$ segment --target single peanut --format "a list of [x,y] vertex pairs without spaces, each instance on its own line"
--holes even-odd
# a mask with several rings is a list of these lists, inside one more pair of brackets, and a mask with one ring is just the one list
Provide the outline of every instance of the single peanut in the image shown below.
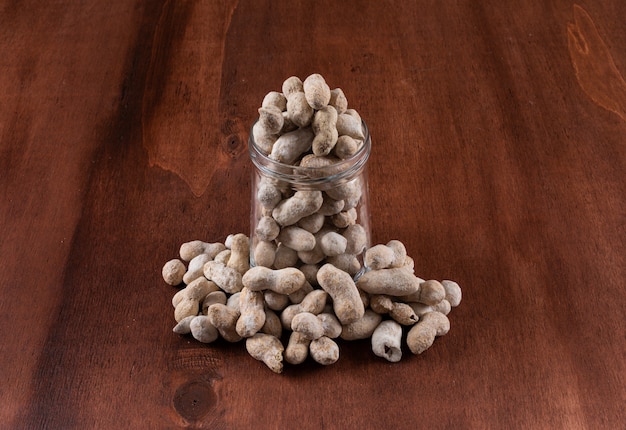
[[401,360],[402,354],[401,346],[402,332],[401,325],[392,320],[387,320],[381,322],[372,334],[371,338],[372,350],[374,354],[391,362],[397,362]]
[[338,114],[344,113],[347,109],[348,103],[346,96],[341,88],[335,88],[330,91],[330,99],[328,104],[332,106],[336,109]]
[[449,303],[451,307],[455,307],[459,305],[462,299],[462,293],[461,289],[457,283],[453,281],[448,280],[444,280],[440,282],[443,286],[445,291],[445,298]]
[[318,284],[332,297],[334,312],[343,325],[349,324],[363,317],[365,310],[357,288],[351,276],[347,273],[337,268],[331,264],[326,264],[319,269],[317,276]]
[[209,321],[218,331],[222,338],[229,342],[237,342],[243,338],[236,330],[236,326],[237,322],[240,317],[240,313],[224,304],[216,303],[208,307],[207,316]]
[[256,227],[255,232],[258,238],[263,241],[273,241],[277,237],[280,232],[280,228],[276,222],[272,217],[268,216],[263,216],[258,222]]
[[363,274],[358,280],[357,286],[363,290],[371,294],[384,294],[394,296],[405,296],[417,292],[420,288],[420,280],[407,270],[403,268],[391,268],[389,269],[372,270]]
[[278,270],[280,269],[289,268],[295,267],[298,261],[298,256],[296,251],[286,246],[280,242],[276,249],[274,260],[274,268]]
[[317,319],[318,318],[322,324],[323,330],[323,335],[333,339],[339,337],[342,331],[342,326],[340,322],[336,316],[332,313],[326,313],[324,312],[317,315]]
[[307,312],[301,312],[294,316],[292,320],[291,327],[292,331],[301,333],[311,340],[317,339],[323,335],[324,335],[324,327],[321,321],[314,314]]
[[240,315],[236,323],[236,333],[240,336],[244,338],[252,336],[262,328],[265,322],[266,315],[264,310],[263,295],[260,291],[253,291],[245,287],[241,290],[241,294],[239,299],[240,309]]
[[403,266],[407,255],[405,246],[399,241],[395,240],[387,243],[387,245],[376,245],[368,249],[365,253],[365,266],[372,270],[401,267]]
[[193,337],[197,340],[203,343],[210,343],[215,341],[219,337],[219,333],[217,329],[211,324],[207,316],[203,315],[199,315],[194,318],[190,321],[190,331]]
[[337,120],[337,112],[332,106],[326,106],[315,112],[312,123],[312,128],[315,134],[311,147],[314,155],[319,156],[326,156],[331,152],[337,142],[338,134],[336,126]]
[[269,105],[258,109],[259,117],[258,122],[263,129],[269,134],[278,134],[282,130],[284,123],[284,118],[282,114],[282,110],[276,106]]
[[308,127],[306,128],[300,128],[291,132],[283,134],[274,142],[269,157],[274,160],[284,164],[292,164],[301,156],[311,148],[315,135],[312,129]]
[[187,270],[183,276],[183,281],[185,284],[189,284],[195,280],[203,275],[203,267],[205,263],[212,260],[211,255],[207,254],[200,254],[195,257],[189,262]]
[[284,294],[292,294],[303,286],[306,281],[304,274],[296,268],[289,268],[273,270],[262,266],[257,266],[250,269],[242,278],[242,284],[250,290],[254,291],[271,290],[277,293]]
[[370,309],[366,309],[364,313],[363,317],[351,323],[343,325],[342,332],[340,337],[345,340],[351,340],[366,339],[370,337],[382,320],[382,316]]
[[228,267],[225,264],[214,261],[205,262],[203,269],[204,275],[207,279],[211,280],[224,291],[231,294],[239,291],[243,288],[242,280],[242,276],[236,269]]
[[335,363],[339,358],[339,347],[333,340],[326,336],[321,336],[320,338],[312,340],[309,346],[309,351],[312,358],[318,363],[324,365],[329,365]]
[[362,122],[360,116],[352,109],[348,109],[343,113],[338,115],[337,124],[337,128],[339,135],[347,135],[357,140],[364,140],[365,136],[363,131]]
[[319,110],[324,108],[329,102],[331,98],[331,91],[324,78],[319,74],[312,74],[305,79],[303,83],[303,89],[307,103],[311,106],[312,109]]
[[216,290],[211,292],[206,295],[202,301],[202,314],[206,315],[210,306],[217,303],[226,305],[227,301],[227,298],[224,292],[220,290]]
[[293,196],[288,199],[282,201],[272,210],[272,215],[276,222],[283,226],[288,226],[296,223],[302,219],[317,212],[323,203],[322,191],[297,191]]
[[450,323],[448,319],[444,314],[437,312],[429,312],[422,316],[421,320],[409,330],[406,341],[409,348],[413,354],[420,354],[430,347],[434,343],[435,337],[444,335],[450,330]]
[[280,316],[284,329],[291,329],[291,325],[294,317],[298,314],[304,312],[310,313],[316,315],[323,311],[328,299],[328,293],[323,290],[313,290],[304,297],[304,299],[299,303],[288,306],[283,310]]
[[420,284],[420,295],[417,301],[428,305],[432,306],[436,305],[444,299],[446,294],[445,289],[441,283],[435,280],[428,280]]
[[276,311],[281,311],[290,304],[290,300],[289,295],[281,293],[276,292],[271,290],[263,290],[264,302],[267,308]]
[[182,261],[178,259],[173,259],[167,262],[166,262],[162,269],[162,275],[165,282],[170,285],[175,286],[181,284],[183,281],[183,277],[186,271],[186,267]]
[[273,310],[265,308],[265,312],[266,316],[264,324],[259,331],[262,333],[269,334],[275,337],[280,339],[282,335],[282,325],[279,317]]
[[294,365],[303,363],[308,356],[309,352],[309,347],[311,340],[305,334],[297,332],[291,332],[288,343],[286,348],[284,352],[284,357],[285,361],[289,363]]
[[347,273],[353,277],[361,271],[362,267],[356,255],[346,253],[342,254],[328,257],[326,261],[342,271]]
[[233,236],[230,241],[231,254],[227,264],[227,267],[234,269],[242,275],[250,268],[249,243],[248,237],[244,234],[239,233]]
[[275,91],[271,91],[267,93],[262,102],[262,107],[274,106],[278,108],[280,111],[284,111],[286,108],[286,102],[287,102],[286,98],[282,93]]
[[271,267],[273,266],[275,261],[276,255],[276,244],[272,241],[264,241],[262,240],[257,243],[254,249],[253,255],[254,261],[254,265],[258,266]]
[[283,357],[284,347],[278,338],[264,333],[257,333],[254,335],[246,339],[246,350],[255,359],[263,362],[271,370],[276,373],[281,373],[283,369]]
[[179,252],[179,254],[182,260],[188,262],[198,255],[203,254],[208,254],[211,259],[221,251],[225,249],[225,245],[221,243],[209,243],[198,240],[187,242],[181,245]]
[[307,231],[297,226],[292,225],[283,228],[280,234],[278,235],[277,240],[286,246],[296,251],[310,251],[314,249],[316,242],[314,235]]
[[190,322],[198,315],[190,315],[180,320],[173,329],[173,332],[177,334],[183,335],[191,333]]

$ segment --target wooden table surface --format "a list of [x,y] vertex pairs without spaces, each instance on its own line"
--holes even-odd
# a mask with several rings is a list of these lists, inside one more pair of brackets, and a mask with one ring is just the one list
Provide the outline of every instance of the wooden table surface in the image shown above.
[[[5,429],[326,428],[617,429],[626,422],[626,3],[621,0],[536,1],[468,0],[271,2],[267,1],[4,1],[0,1],[0,269],[0,427]],[[176,289],[163,283],[161,268],[187,240],[223,241],[229,233],[249,232],[250,172],[247,136],[263,96],[292,74],[302,78],[320,72],[332,87],[340,87],[368,124],[373,138],[369,172],[373,243],[402,239],[422,279],[454,279],[463,287],[463,302],[449,314],[452,329],[421,356],[405,352],[402,362],[391,364],[373,355],[368,341],[340,342],[341,358],[326,368],[309,361],[276,375],[246,353],[243,343],[206,345],[173,333],[172,297]]]

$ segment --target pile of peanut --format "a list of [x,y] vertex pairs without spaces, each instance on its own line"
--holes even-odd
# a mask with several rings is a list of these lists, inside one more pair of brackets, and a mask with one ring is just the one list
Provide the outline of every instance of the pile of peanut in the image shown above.
[[[400,361],[404,345],[412,354],[420,354],[429,348],[437,337],[446,334],[451,326],[447,314],[461,302],[461,289],[455,281],[422,280],[414,274],[414,263],[402,242],[395,240],[367,248],[368,237],[357,216],[362,186],[357,177],[332,189],[299,191],[286,189],[274,180],[260,181],[255,192],[262,211],[251,238],[241,233],[228,236],[224,243],[208,243],[196,239],[180,246],[179,257],[166,262],[162,271],[164,282],[180,288],[172,300],[176,325],[172,331],[181,335],[190,334],[200,342],[211,343],[221,338],[227,342],[244,341],[248,353],[277,373],[282,373],[283,363],[300,364],[309,357],[325,366],[339,360],[339,346],[336,340],[371,339],[372,353],[391,362]],[[253,133],[255,141],[266,156],[285,165],[310,167],[331,166],[351,157],[363,144],[364,135],[361,120],[356,111],[347,109],[347,100],[340,89],[331,90],[320,75],[314,74],[303,81],[294,76],[283,82],[282,93],[270,92],[264,99]]]
[[355,282],[351,275],[328,263],[306,274],[297,268],[272,269],[261,266],[249,267],[249,239],[244,233],[228,236],[226,243],[207,243],[197,240],[182,244],[179,258],[168,261],[161,272],[167,284],[183,287],[173,296],[174,316],[177,324],[172,331],[181,335],[190,334],[200,342],[211,343],[221,338],[228,342],[245,341],[247,351],[254,358],[262,361],[277,374],[283,371],[283,361],[292,364],[302,363],[309,355],[318,363],[326,365],[336,362],[339,357],[339,347],[335,339],[340,338],[346,341],[371,338],[372,353],[395,363],[402,358],[402,340],[413,354],[420,354],[432,345],[436,337],[446,334],[450,327],[447,315],[461,300],[461,290],[457,283],[450,281],[423,280],[413,274],[413,258],[407,256],[405,245],[396,240],[369,248],[365,253],[365,264],[370,269]]

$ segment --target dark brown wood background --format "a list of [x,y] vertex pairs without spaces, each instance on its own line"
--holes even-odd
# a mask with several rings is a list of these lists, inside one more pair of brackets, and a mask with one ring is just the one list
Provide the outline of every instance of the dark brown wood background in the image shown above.
[[[4,0],[0,2],[0,291],[0,427],[10,429],[109,428],[428,428],[621,429],[626,419],[626,4],[621,0],[504,1],[500,0],[338,1],[130,1]],[[340,362],[328,367],[307,363],[276,375],[246,354],[243,344],[203,345],[170,332],[174,324],[170,299],[176,290],[162,282],[161,268],[187,240],[223,241],[229,233],[248,232],[250,186],[247,135],[263,96],[292,74],[303,77],[320,72],[332,87],[340,87],[371,128],[373,147],[369,172],[374,241],[403,240],[421,278],[454,279],[463,287],[464,301],[450,315],[452,330],[419,357],[406,352],[402,362],[393,365],[374,356],[367,341],[341,344]]]

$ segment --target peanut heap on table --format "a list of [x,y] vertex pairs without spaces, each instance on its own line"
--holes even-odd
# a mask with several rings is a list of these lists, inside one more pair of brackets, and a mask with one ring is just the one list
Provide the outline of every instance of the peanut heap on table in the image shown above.
[[[261,180],[256,191],[256,197],[263,211],[254,232],[256,239],[250,256],[251,241],[244,233],[229,235],[224,243],[207,243],[196,239],[180,246],[179,257],[163,265],[162,276],[166,283],[181,288],[172,298],[176,323],[174,333],[192,336],[202,343],[211,343],[221,338],[227,342],[245,341],[246,350],[254,358],[263,362],[274,372],[282,373],[284,361],[293,365],[303,363],[308,357],[325,366],[339,360],[339,339],[346,341],[371,338],[372,353],[391,362],[400,361],[404,344],[412,354],[420,354],[431,347],[436,337],[446,334],[450,330],[449,312],[461,302],[461,287],[454,281],[423,280],[414,274],[414,262],[401,241],[396,240],[366,248],[367,238],[365,230],[357,221],[357,208],[361,196],[358,178],[331,190],[287,192],[272,180]],[[267,157],[283,164],[306,167],[328,167],[350,158],[362,147],[365,136],[360,115],[350,108],[342,89],[330,89],[321,75],[313,74],[303,81],[292,76],[283,83],[282,92],[272,91],[265,96],[252,132],[256,144]]]

